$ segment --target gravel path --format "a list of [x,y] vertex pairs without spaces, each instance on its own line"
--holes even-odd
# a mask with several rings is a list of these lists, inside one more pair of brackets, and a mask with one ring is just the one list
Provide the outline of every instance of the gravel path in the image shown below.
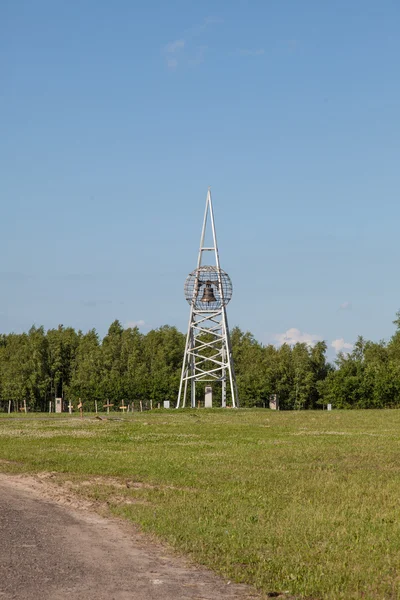
[[0,475],[0,600],[178,600],[182,599],[211,600],[247,600],[261,597],[248,587],[228,583],[209,571],[186,564],[184,560],[152,542],[128,523],[103,518],[87,510],[67,507],[43,496],[31,480],[7,475]]

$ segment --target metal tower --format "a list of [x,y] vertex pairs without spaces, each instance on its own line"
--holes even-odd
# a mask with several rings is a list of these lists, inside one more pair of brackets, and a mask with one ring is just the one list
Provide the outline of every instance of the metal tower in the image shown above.
[[[230,385],[231,407],[238,407],[239,403],[232,354],[226,310],[226,306],[232,297],[232,284],[228,274],[220,268],[219,257],[214,220],[211,193],[209,188],[207,196],[197,264],[197,268],[187,276],[184,288],[185,297],[190,306],[190,314],[177,404],[176,408],[185,407],[188,388],[190,386],[191,408],[196,407],[196,382],[216,383],[221,381],[222,387],[222,407],[226,407],[227,377]],[[210,222],[212,235],[212,246],[205,246],[206,231],[208,222]],[[204,253],[213,253],[215,265],[203,265]]]

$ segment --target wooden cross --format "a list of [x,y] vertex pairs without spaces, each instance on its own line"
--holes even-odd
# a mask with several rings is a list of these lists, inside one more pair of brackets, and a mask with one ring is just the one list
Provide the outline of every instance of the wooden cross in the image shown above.
[[123,411],[124,414],[126,412],[124,411],[128,408],[127,407],[124,403],[124,400],[122,400],[122,403],[120,407],[118,408]]
[[107,404],[103,404],[103,408],[107,408],[107,413],[109,413],[109,411],[110,407],[114,406],[114,403],[110,403],[108,402]]
[[79,403],[77,407],[80,411],[80,417],[83,418],[83,405],[81,400],[79,397]]

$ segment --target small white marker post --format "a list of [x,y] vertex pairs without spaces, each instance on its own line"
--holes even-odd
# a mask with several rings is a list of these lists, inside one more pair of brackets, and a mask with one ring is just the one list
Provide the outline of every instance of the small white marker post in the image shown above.
[[71,400],[69,400],[68,408],[69,412],[69,414],[72,414],[73,406],[71,403]]

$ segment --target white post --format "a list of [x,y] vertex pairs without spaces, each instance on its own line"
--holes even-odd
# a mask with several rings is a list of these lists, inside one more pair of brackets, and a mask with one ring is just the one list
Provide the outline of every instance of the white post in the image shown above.
[[212,387],[211,385],[207,385],[205,388],[205,396],[204,407],[207,408],[212,408]]

